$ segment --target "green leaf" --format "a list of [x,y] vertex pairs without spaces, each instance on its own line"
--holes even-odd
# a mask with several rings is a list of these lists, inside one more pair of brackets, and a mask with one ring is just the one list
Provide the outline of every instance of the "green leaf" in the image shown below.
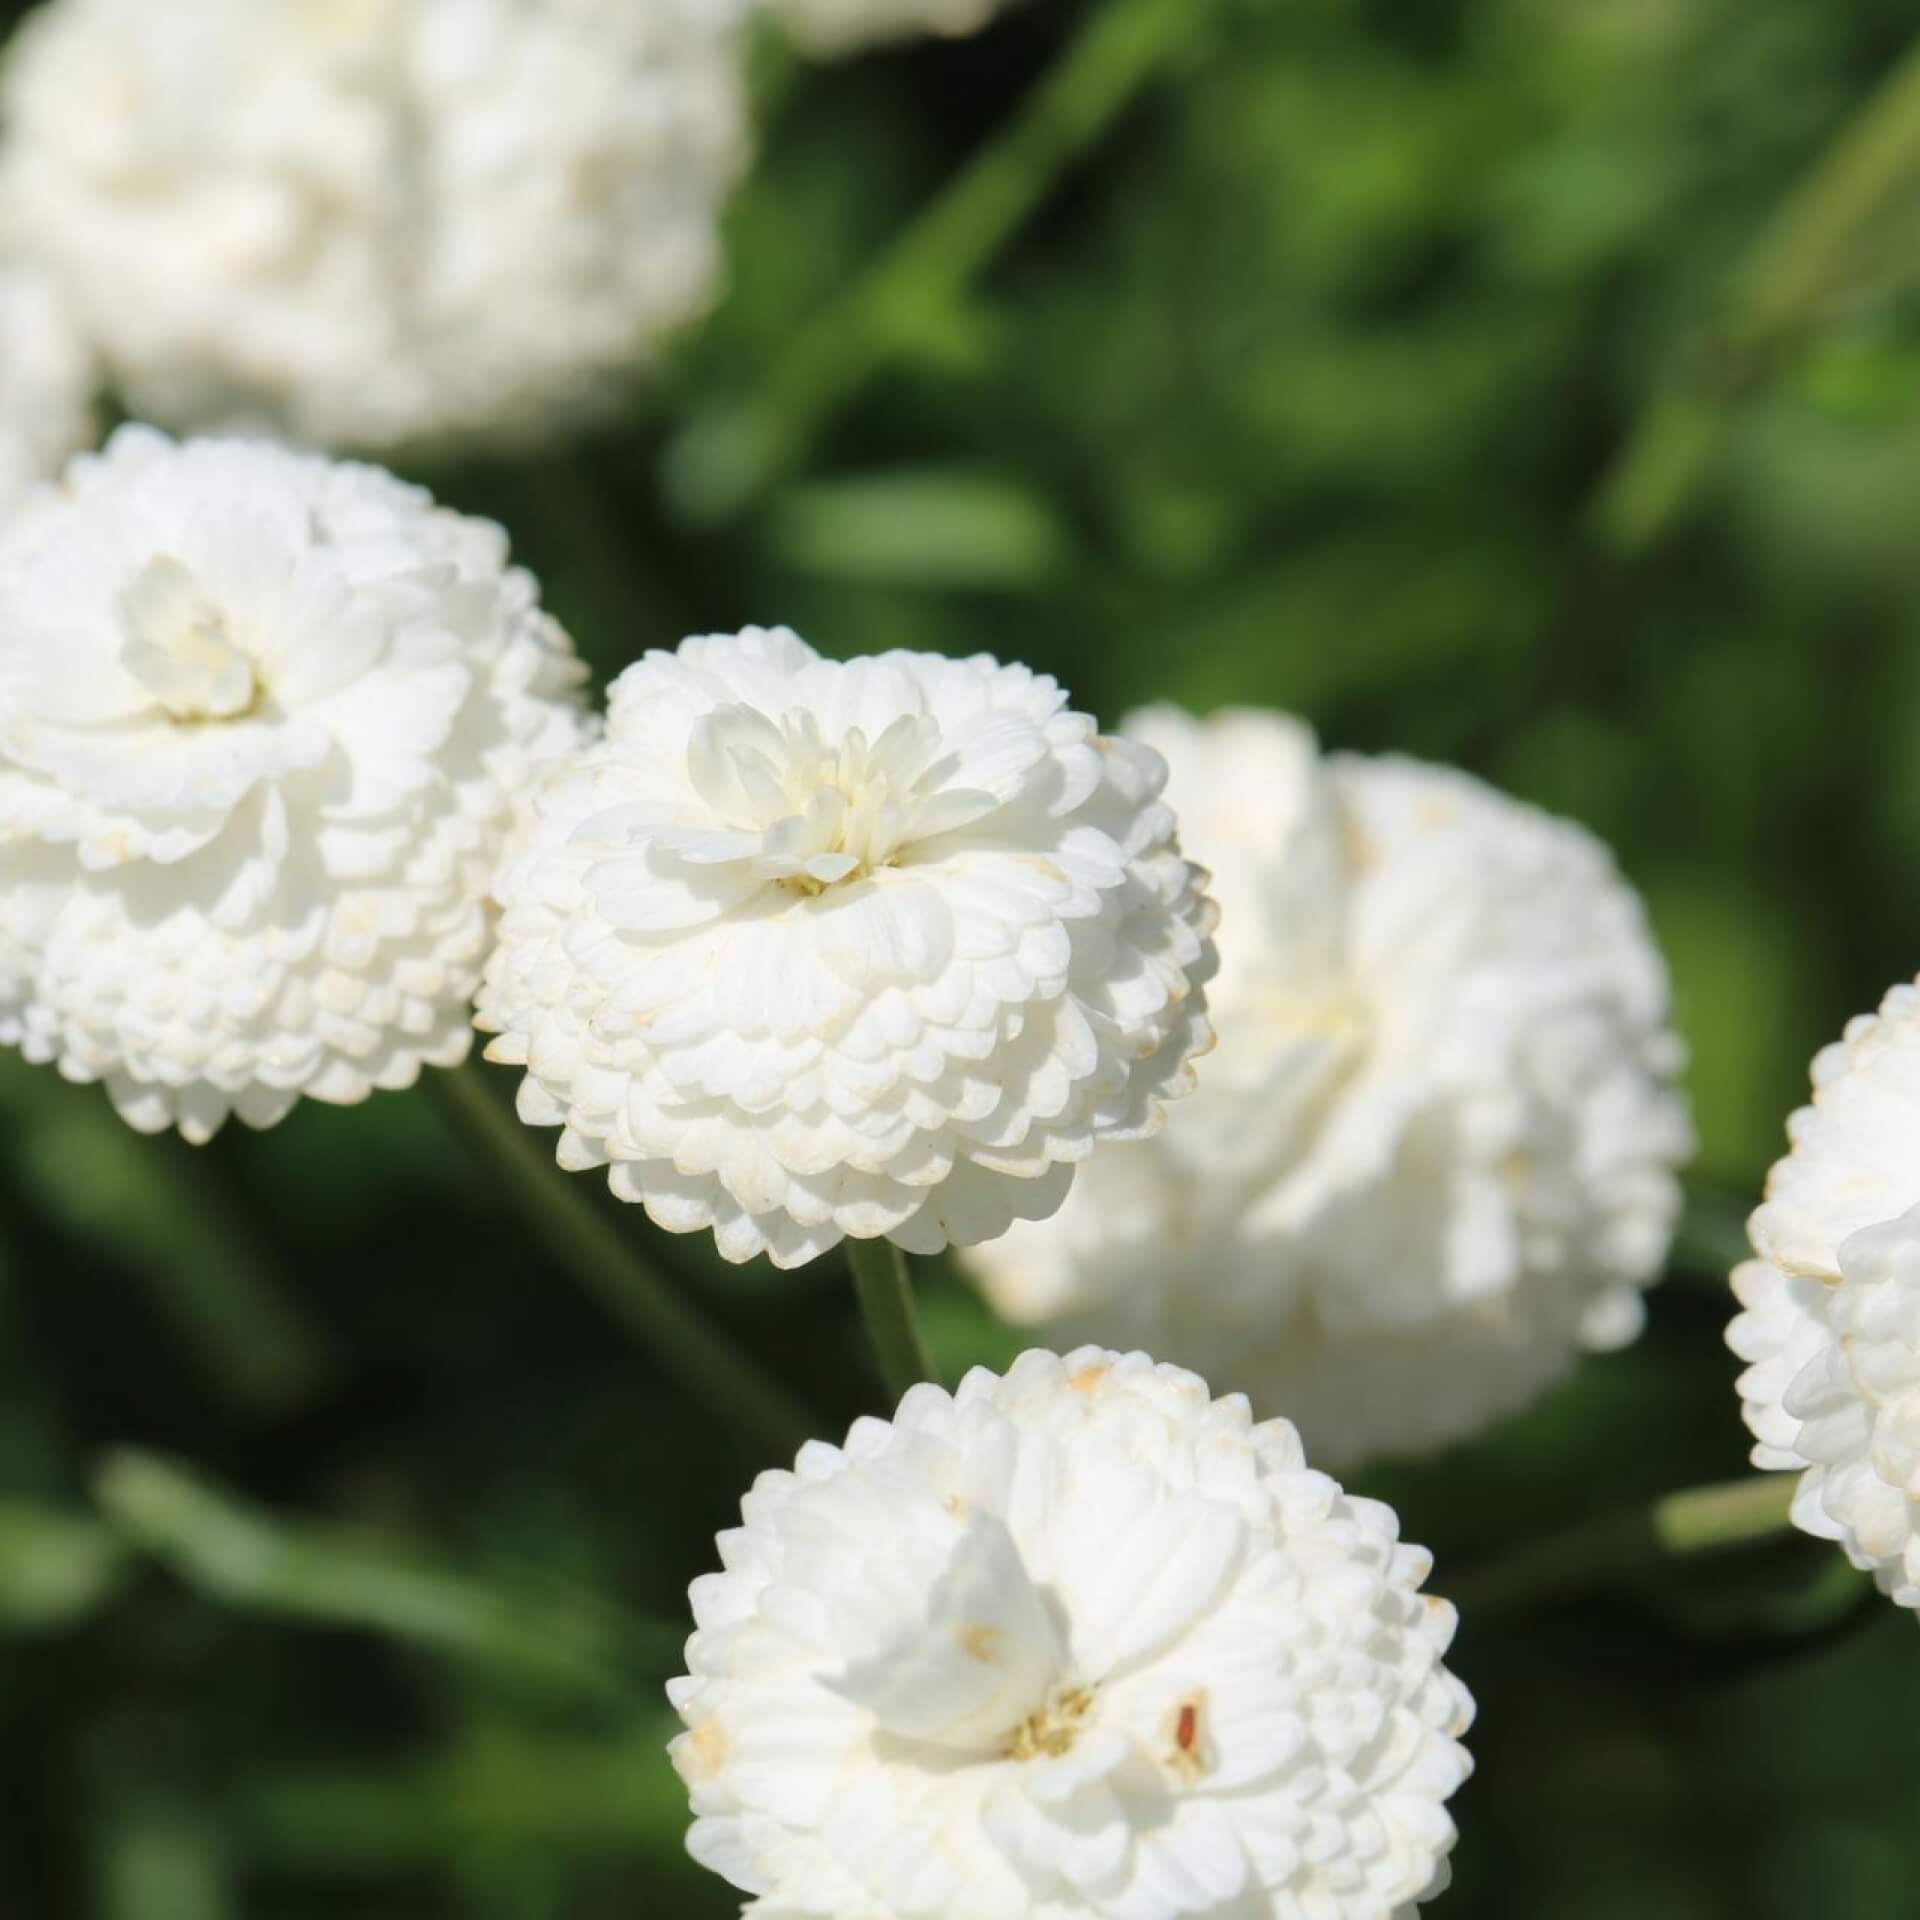
[[318,1624],[369,1629],[450,1657],[527,1677],[562,1692],[604,1699],[651,1691],[661,1672],[678,1660],[680,1631],[635,1618],[561,1583],[522,1575],[473,1576],[439,1567],[416,1547],[335,1528],[282,1522],[209,1485],[183,1467],[149,1454],[124,1452],[109,1458],[96,1483],[99,1502],[119,1532],[191,1585],[226,1605]]
[[124,1544],[95,1520],[24,1501],[0,1501],[0,1631],[45,1632],[76,1624],[108,1601],[121,1589],[130,1557]]
[[873,582],[949,588],[1026,588],[1044,584],[1064,572],[1071,553],[1071,537],[1047,501],[1008,475],[963,469],[906,469],[814,483],[785,494],[771,513],[770,539],[779,557],[794,569]]
[[666,1747],[680,1725],[672,1714],[658,1709],[644,1715],[618,1737],[602,1741],[565,1738],[489,1721],[473,1725],[444,1753],[410,1766],[369,1772],[303,1771],[271,1775],[242,1785],[232,1806],[233,1823],[249,1856],[278,1867],[386,1869],[424,1866],[463,1856],[484,1842],[513,1850],[558,1847],[570,1854],[627,1849],[678,1855],[688,1821],[686,1791],[671,1766]]
[[234,1920],[238,1906],[232,1897],[224,1849],[213,1827],[187,1807],[160,1801],[112,1807],[98,1825],[97,1858],[103,1920]]

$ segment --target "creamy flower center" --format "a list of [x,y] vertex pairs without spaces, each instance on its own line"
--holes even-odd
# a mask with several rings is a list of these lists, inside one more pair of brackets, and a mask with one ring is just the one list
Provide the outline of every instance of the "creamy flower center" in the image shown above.
[[1054,1606],[1030,1577],[1005,1523],[975,1509],[956,1525],[943,1547],[929,1555],[897,1607],[861,1634],[866,1644],[830,1688],[871,1712],[878,1730],[901,1740],[979,1758],[1058,1756],[1072,1747],[1093,1695],[1073,1678]]
[[1058,1687],[1043,1705],[1013,1730],[1004,1750],[1007,1757],[1019,1760],[1061,1757],[1072,1750],[1094,1702],[1093,1690],[1076,1684]]
[[792,709],[777,721],[756,709],[737,704],[717,709],[695,724],[689,748],[689,771],[695,789],[725,828],[681,849],[689,859],[749,861],[760,877],[809,895],[898,863],[914,842],[976,821],[999,803],[988,793],[946,787],[939,726],[927,715],[902,714],[872,738],[857,724],[830,740],[812,710]]
[[248,715],[257,704],[261,690],[253,659],[234,643],[225,616],[195,575],[178,560],[163,555],[148,562],[120,597],[126,636],[119,655],[122,666],[150,692],[173,720],[183,723],[232,720]]

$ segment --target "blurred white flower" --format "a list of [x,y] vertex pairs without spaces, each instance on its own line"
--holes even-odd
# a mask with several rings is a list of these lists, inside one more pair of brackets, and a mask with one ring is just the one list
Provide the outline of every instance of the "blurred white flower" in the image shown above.
[[927,35],[961,37],[977,31],[1002,10],[1007,0],[762,0],[770,14],[805,52],[824,58],[844,56],[881,43]]
[[1456,1626],[1452,1607],[1418,1592],[1431,1561],[1398,1541],[1395,1514],[1307,1468],[1295,1430],[1282,1419],[1255,1425],[1243,1398],[1211,1400],[1204,1381],[1173,1367],[1088,1347],[1065,1357],[1029,1352],[1002,1378],[976,1370],[955,1393],[915,1386],[892,1421],[860,1420],[842,1448],[811,1443],[791,1471],[763,1473],[719,1544],[725,1571],[695,1581],[688,1673],[668,1690],[688,1729],[672,1748],[696,1815],[689,1848],[772,1920],[885,1920],[965,1914],[971,1920],[1176,1920],[1388,1920],[1442,1889],[1455,1830],[1444,1804],[1469,1773],[1470,1695],[1441,1663]]
[[1757,1467],[1801,1471],[1792,1517],[1807,1533],[1835,1542],[1902,1607],[1920,1608],[1920,992],[1903,985],[1889,994],[1877,1016],[1861,1017],[1813,1063],[1813,1103],[1790,1122],[1791,1152],[1774,1169],[1750,1232],[1758,1258],[1735,1271],[1734,1289],[1745,1310],[1729,1326],[1729,1345],[1750,1364],[1738,1383]]
[[1056,1207],[1095,1143],[1151,1134],[1209,1037],[1200,985],[1212,970],[1211,907],[1177,848],[1158,756],[1124,740],[1101,738],[1053,682],[1022,667],[899,652],[842,663],[822,659],[791,632],[752,630],[646,655],[612,686],[607,736],[549,777],[532,834],[502,872],[503,930],[478,1003],[490,1058],[526,1067],[519,1110],[529,1124],[562,1126],[558,1157],[570,1169],[609,1164],[612,1189],[673,1231],[713,1230],[724,1256],[796,1265],[854,1235],[925,1252],[984,1239]]
[[716,213],[745,156],[736,0],[154,0],[53,0],[26,21],[8,66],[0,197],[23,245],[50,264],[136,411],[170,425],[203,426],[262,416],[317,444],[375,447],[445,435],[528,436],[597,404],[674,329],[710,304],[719,271]]
[[461,1059],[491,920],[486,890],[531,768],[582,737],[578,665],[494,526],[437,509],[426,495],[378,471],[242,441],[173,442],[132,427],[28,499],[0,533],[0,1039],[79,1081],[102,1080],[130,1123],[205,1139],[233,1112],[261,1127],[281,1119],[301,1093],[347,1103]]
[[98,429],[92,408],[97,369],[48,278],[20,264],[0,258],[0,518],[10,511],[31,486],[54,476],[68,458],[95,440]]
[[1642,1323],[1640,1292],[1660,1269],[1680,1201],[1673,1169],[1690,1148],[1663,967],[1636,899],[1593,837],[1451,770],[1393,759],[1323,758],[1309,729],[1273,713],[1229,713],[1206,723],[1159,708],[1126,723],[1167,757],[1185,845],[1210,868],[1223,912],[1223,969],[1209,996],[1222,1043],[1196,1098],[1150,1143],[1098,1157],[1052,1221],[1020,1227],[969,1259],[1001,1313],[1061,1340],[1095,1337],[1138,1343],[1286,1412],[1329,1464],[1440,1446],[1523,1404],[1568,1368],[1578,1350],[1630,1341]]

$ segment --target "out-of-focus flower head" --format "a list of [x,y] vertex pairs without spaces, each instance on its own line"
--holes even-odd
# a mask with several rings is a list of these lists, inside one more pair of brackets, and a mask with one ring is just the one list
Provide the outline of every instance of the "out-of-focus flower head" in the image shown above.
[[36,484],[54,476],[69,457],[91,443],[99,432],[92,404],[98,376],[94,360],[47,276],[0,255],[0,519]]
[[151,0],[53,0],[26,21],[5,75],[0,207],[22,245],[47,263],[134,410],[173,427],[266,417],[313,444],[374,448],[446,436],[527,437],[595,407],[713,297],[719,269],[718,209],[744,161],[745,137],[736,9],[731,0]]
[[1642,1323],[1640,1292],[1659,1272],[1680,1203],[1674,1169],[1691,1145],[1663,967],[1637,900],[1593,837],[1452,770],[1397,759],[1323,758],[1309,729],[1274,713],[1232,712],[1205,723],[1159,708],[1125,724],[1168,758],[1186,846],[1210,869],[1222,908],[1222,972],[1210,995],[1221,1043],[1199,1093],[1154,1141],[1096,1159],[1061,1212],[970,1256],[994,1304],[1011,1319],[1062,1336],[1133,1340],[1287,1413],[1330,1464],[1442,1445],[1525,1403],[1588,1349],[1627,1342]]

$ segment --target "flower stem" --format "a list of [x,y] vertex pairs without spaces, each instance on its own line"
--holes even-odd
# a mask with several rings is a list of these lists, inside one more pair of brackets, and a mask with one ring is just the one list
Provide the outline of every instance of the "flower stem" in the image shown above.
[[889,1239],[852,1240],[847,1243],[857,1298],[877,1357],[883,1382],[896,1400],[912,1386],[937,1377],[917,1320],[909,1273],[903,1251]]
[[1770,1540],[1791,1531],[1790,1511],[1799,1476],[1770,1473],[1670,1494],[1629,1513],[1605,1516],[1516,1552],[1468,1575],[1448,1591],[1469,1624],[1523,1612],[1575,1595],[1623,1583],[1673,1562]]
[[815,1431],[816,1421],[784,1387],[669,1289],[628,1239],[599,1214],[590,1196],[554,1165],[535,1137],[485,1086],[483,1069],[471,1061],[462,1068],[426,1076],[450,1127],[499,1185],[530,1227],[582,1287],[647,1346],[694,1394],[731,1420],[743,1423],[771,1452],[788,1457]]
[[174,1254],[163,1271],[146,1275],[184,1332],[195,1341],[208,1367],[236,1399],[270,1415],[307,1405],[326,1384],[339,1359],[323,1333],[282,1285],[238,1205],[235,1191],[219,1177],[202,1150],[170,1135],[148,1145],[157,1200],[148,1217],[168,1219]]
[[829,417],[902,350],[935,332],[976,275],[1047,196],[1064,169],[1099,140],[1167,62],[1197,39],[1211,10],[1210,0],[1107,0],[1003,131],[974,157],[864,275],[799,331],[759,397],[696,425],[669,451],[668,482],[680,509],[692,521],[712,525],[732,518],[800,462]]
[[1803,335],[1844,271],[1849,253],[1883,210],[1913,191],[1920,162],[1920,41],[1916,43],[1840,130],[1764,228],[1729,288],[1725,314],[1657,389],[1595,497],[1593,517],[1597,531],[1617,552],[1632,553],[1650,546],[1679,518],[1713,468],[1738,401]]

